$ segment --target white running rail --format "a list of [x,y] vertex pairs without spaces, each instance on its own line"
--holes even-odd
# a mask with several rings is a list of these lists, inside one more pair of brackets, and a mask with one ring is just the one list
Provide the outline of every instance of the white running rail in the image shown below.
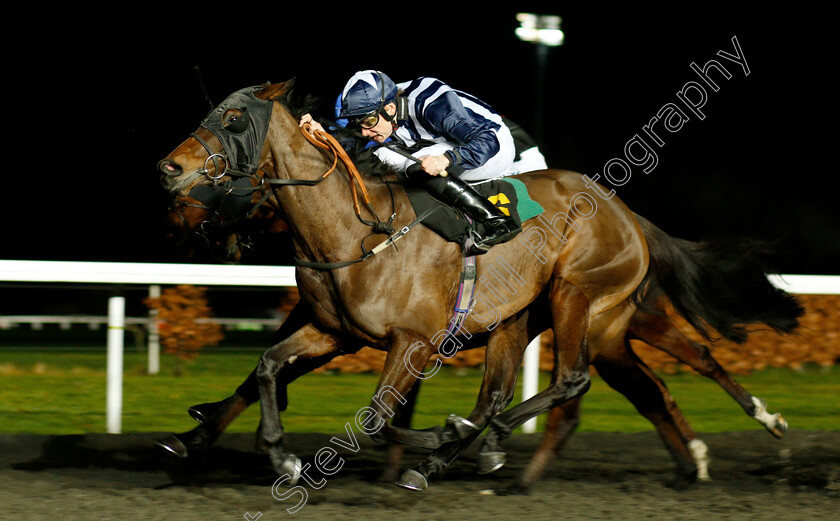
[[[158,294],[160,285],[173,284],[192,284],[197,285],[285,287],[296,286],[293,266],[261,266],[186,264],[41,261],[0,260],[0,282],[78,283],[133,284],[150,286],[150,295]],[[122,334],[126,318],[122,316],[124,305],[114,301],[109,301],[108,409],[107,416],[108,432],[120,432],[122,365]],[[768,278],[775,286],[795,294],[840,294],[840,276],[824,275],[772,275]],[[523,368],[523,401],[538,393],[540,338],[536,337],[526,350]],[[158,348],[154,349],[150,340],[150,372],[156,372]],[[523,432],[536,432],[536,421],[536,417],[523,424]]]

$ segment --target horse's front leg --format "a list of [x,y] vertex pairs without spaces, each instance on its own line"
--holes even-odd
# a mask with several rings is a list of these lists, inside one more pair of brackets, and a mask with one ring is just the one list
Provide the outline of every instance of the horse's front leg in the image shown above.
[[412,391],[420,380],[434,376],[442,362],[438,361],[433,369],[425,371],[425,366],[436,349],[434,345],[426,336],[410,330],[398,329],[391,332],[389,339],[390,344],[377,389],[370,406],[357,412],[356,425],[374,440],[380,442],[385,441],[431,449],[440,446],[441,440],[440,429],[414,430],[397,422],[393,425],[388,423],[402,407],[409,407],[409,400],[414,399]]
[[339,341],[332,335],[323,332],[310,323],[297,330],[289,336],[266,351],[261,357],[255,372],[256,379],[258,383],[261,408],[261,426],[259,434],[259,442],[267,451],[276,472],[280,475],[289,475],[289,486],[295,484],[300,477],[301,467],[300,460],[291,453],[286,453],[283,446],[284,433],[280,416],[280,412],[286,408],[286,386],[297,377],[341,354]]
[[478,436],[486,427],[494,416],[504,410],[513,399],[517,374],[527,342],[525,343],[528,312],[526,311],[503,322],[490,334],[485,354],[485,372],[475,407],[467,419],[451,416],[444,433],[442,446],[434,451],[420,464],[402,474],[397,484],[405,488],[420,490],[427,488],[429,478],[433,476],[443,476],[449,466]]
[[[259,389],[255,368],[232,395],[221,401],[194,405],[187,410],[192,418],[199,422],[198,426],[189,431],[177,434],[171,434],[156,442],[159,446],[180,457],[187,458],[190,449],[201,448],[211,445],[232,422],[248,407],[259,399]],[[307,306],[301,302],[294,307],[286,319],[272,337],[272,345],[277,344],[311,321],[311,312]],[[277,397],[281,403],[281,407],[285,409],[285,388],[281,388],[282,395]]]
[[[385,466],[377,481],[394,483],[400,475],[402,463],[402,457],[404,453],[406,445],[399,443],[390,442],[386,451]],[[399,429],[410,429],[414,409],[422,380],[418,379],[407,395],[405,396],[406,402],[397,404],[397,409],[391,423],[392,426]]]

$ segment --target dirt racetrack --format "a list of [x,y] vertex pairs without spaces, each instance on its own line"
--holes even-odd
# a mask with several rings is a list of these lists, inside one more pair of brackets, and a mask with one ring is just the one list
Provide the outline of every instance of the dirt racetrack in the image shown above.
[[[299,495],[282,502],[271,495],[275,477],[266,456],[253,451],[253,435],[226,434],[212,447],[181,461],[167,456],[152,445],[159,433],[112,435],[99,434],[58,436],[0,435],[0,520],[254,520],[263,521],[341,519],[457,520],[492,519],[636,520],[640,519],[697,520],[749,519],[804,520],[838,519],[840,508],[840,431],[791,431],[784,440],[777,440],[762,430],[704,435],[712,456],[711,482],[698,483],[680,492],[668,487],[675,466],[654,432],[626,434],[582,432],[575,435],[531,495],[489,495],[486,490],[499,490],[517,477],[538,443],[539,435],[519,435],[507,441],[508,465],[493,475],[481,476],[474,473],[477,443],[452,467],[445,478],[433,481],[427,490],[419,493],[376,481],[384,456],[382,449],[359,437],[362,448],[355,454],[339,450],[346,464],[319,489],[308,488],[308,500],[294,516],[285,510],[298,503]],[[330,445],[330,435],[291,433],[286,445],[308,463],[319,449]],[[413,465],[422,453],[413,451],[407,461]],[[288,489],[276,488],[278,496]]]

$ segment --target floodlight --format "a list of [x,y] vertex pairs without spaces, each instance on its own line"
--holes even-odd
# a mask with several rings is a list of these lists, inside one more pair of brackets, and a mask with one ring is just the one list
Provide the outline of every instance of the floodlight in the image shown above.
[[564,38],[564,32],[559,28],[562,21],[561,17],[554,15],[540,15],[528,13],[520,13],[516,16],[521,26],[514,31],[518,38],[524,41],[549,46],[558,46],[563,44]]

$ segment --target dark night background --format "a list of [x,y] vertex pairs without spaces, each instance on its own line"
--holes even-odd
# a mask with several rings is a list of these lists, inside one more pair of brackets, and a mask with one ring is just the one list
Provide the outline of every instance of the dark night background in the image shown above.
[[[835,202],[834,130],[836,46],[823,11],[712,8],[705,4],[687,5],[678,11],[587,9],[552,2],[551,8],[504,4],[478,12],[438,5],[434,13],[398,12],[385,6],[367,6],[349,14],[324,8],[307,12],[273,4],[190,17],[167,12],[102,13],[106,21],[84,23],[76,13],[52,27],[34,20],[25,38],[7,43],[4,81],[7,133],[3,196],[4,237],[0,259],[150,262],[182,261],[163,245],[162,218],[168,200],[159,185],[156,163],[189,136],[209,109],[196,70],[215,104],[240,87],[297,77],[298,85],[324,100],[317,116],[330,117],[334,98],[353,71],[380,68],[398,83],[421,75],[436,76],[454,87],[475,94],[536,135],[540,132],[535,114],[536,48],[515,38],[517,11],[561,15],[567,42],[548,51],[541,147],[551,166],[595,175],[611,157],[622,157],[624,144],[656,114],[686,82],[698,80],[688,65],[718,59],[733,73],[707,101],[704,120],[692,117],[679,132],[665,136],[666,146],[657,149],[659,165],[647,176],[635,168],[631,180],[616,191],[629,206],[675,236],[693,240],[720,235],[780,238],[780,272],[840,274],[840,213]],[[733,53],[732,36],[737,36],[751,73],[715,55],[720,50]]]

